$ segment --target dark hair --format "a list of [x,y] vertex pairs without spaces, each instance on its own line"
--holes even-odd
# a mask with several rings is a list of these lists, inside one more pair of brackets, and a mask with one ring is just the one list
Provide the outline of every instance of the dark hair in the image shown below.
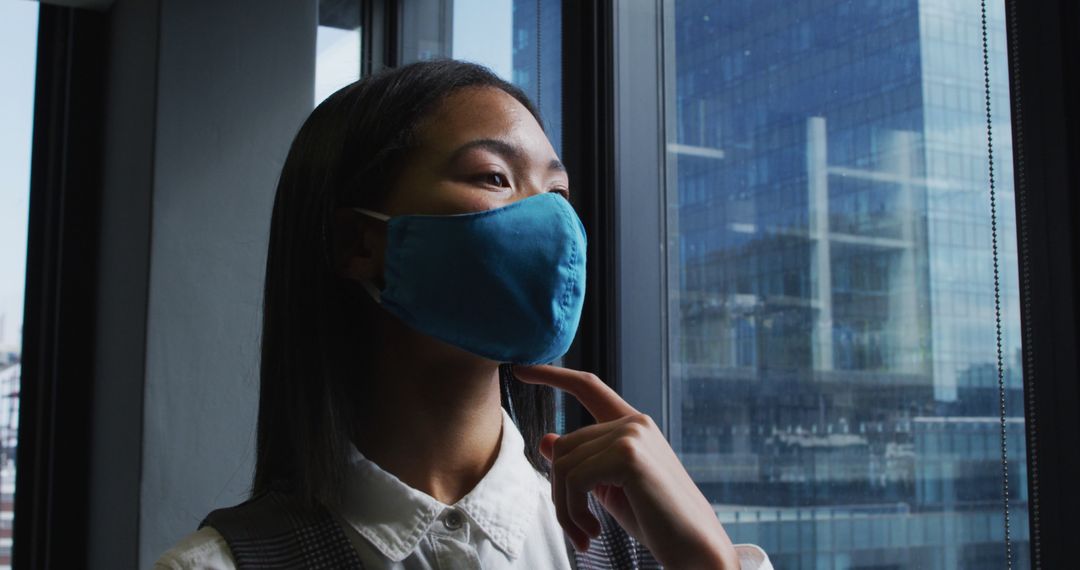
[[[272,216],[264,287],[259,406],[253,496],[271,488],[282,489],[309,503],[329,503],[339,499],[343,484],[347,443],[354,427],[354,403],[357,397],[356,351],[371,350],[378,340],[371,328],[370,305],[355,283],[336,272],[332,218],[335,208],[345,205],[376,207],[391,189],[416,142],[416,127],[447,95],[466,87],[498,87],[521,102],[542,125],[538,111],[521,90],[479,65],[452,60],[434,60],[386,70],[342,88],[316,107],[301,127],[290,148],[279,179]],[[499,367],[503,403],[525,436],[525,456],[538,471],[549,472],[538,450],[539,439],[554,428],[554,396],[552,388],[513,381],[508,364]]]

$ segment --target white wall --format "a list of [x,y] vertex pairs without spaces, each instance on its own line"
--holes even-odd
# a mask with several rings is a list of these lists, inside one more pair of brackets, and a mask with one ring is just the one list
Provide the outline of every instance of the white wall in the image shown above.
[[254,450],[261,292],[270,215],[277,178],[293,135],[312,108],[316,23],[316,0],[116,0],[110,12],[113,36],[107,104],[100,313],[95,414],[91,556],[91,567],[149,567],[160,554],[196,526],[211,509],[243,501],[250,484]]

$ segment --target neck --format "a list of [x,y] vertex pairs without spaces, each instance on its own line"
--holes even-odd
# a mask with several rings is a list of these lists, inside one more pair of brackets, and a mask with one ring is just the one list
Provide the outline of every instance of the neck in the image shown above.
[[402,334],[388,334],[376,354],[358,411],[353,442],[364,456],[408,485],[446,504],[454,504],[471,490],[491,468],[498,454],[502,425],[500,389],[497,363],[479,358],[411,331],[398,331]]

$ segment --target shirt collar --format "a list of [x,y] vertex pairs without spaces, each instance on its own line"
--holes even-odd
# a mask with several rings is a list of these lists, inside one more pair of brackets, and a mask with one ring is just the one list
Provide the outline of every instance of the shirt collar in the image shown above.
[[[347,477],[347,489],[340,515],[358,532],[390,560],[397,562],[409,556],[437,518],[449,506],[420,491],[409,486],[365,457],[350,443],[350,467]],[[501,408],[503,417],[499,451],[493,465],[476,486],[455,504],[492,542],[512,560],[520,555],[528,529],[534,523],[541,494],[536,491],[542,476],[530,464],[524,454],[524,441],[517,427],[505,410]]]

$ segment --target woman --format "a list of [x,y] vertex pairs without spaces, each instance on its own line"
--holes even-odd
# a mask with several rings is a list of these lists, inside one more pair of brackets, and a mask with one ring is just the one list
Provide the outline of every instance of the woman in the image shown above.
[[[584,290],[585,233],[569,202],[569,179],[543,131],[538,112],[522,92],[478,65],[446,60],[414,64],[377,74],[340,90],[315,109],[294,140],[280,178],[272,218],[265,287],[257,456],[251,501],[211,513],[198,530],[159,559],[159,567],[546,568],[771,568],[763,552],[754,546],[735,547],[655,424],[590,374],[544,365],[565,353],[577,327]],[[597,423],[560,437],[553,432],[553,386],[574,395],[596,417]]]

